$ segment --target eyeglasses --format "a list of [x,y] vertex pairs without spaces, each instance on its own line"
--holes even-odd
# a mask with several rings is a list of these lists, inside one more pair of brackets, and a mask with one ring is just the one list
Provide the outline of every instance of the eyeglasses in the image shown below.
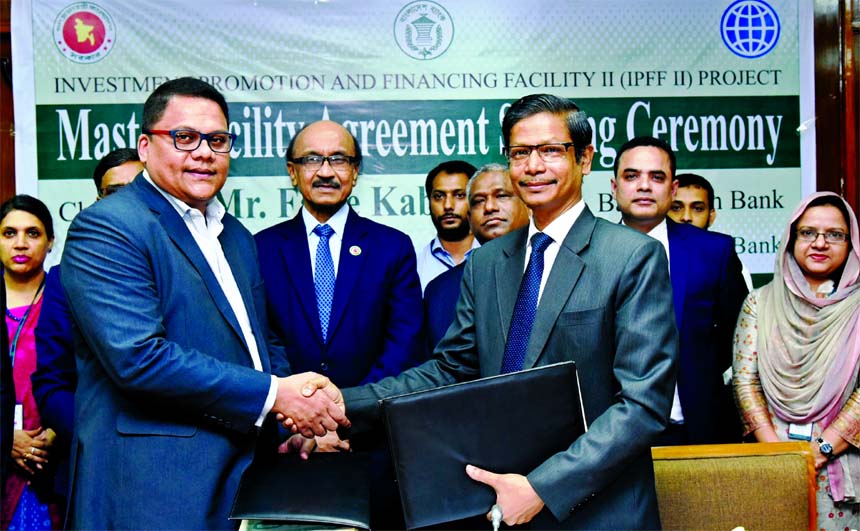
[[345,171],[352,166],[358,161],[358,157],[336,154],[331,156],[313,155],[308,155],[291,159],[291,162],[301,165],[304,169],[313,172],[319,171],[327,160],[332,169],[337,172]]
[[198,131],[178,129],[174,130],[144,130],[144,134],[157,135],[168,135],[172,137],[175,148],[181,151],[194,151],[199,147],[205,138],[209,147],[213,152],[226,153],[230,151],[236,139],[236,135],[232,133],[224,132],[203,133]]
[[797,230],[797,239],[802,241],[813,242],[817,240],[819,235],[823,235],[825,241],[830,244],[842,244],[848,242],[848,234],[842,231],[832,230],[824,232],[817,232],[816,230],[809,228],[802,228]]
[[528,160],[533,150],[537,151],[540,158],[545,162],[555,162],[560,160],[566,155],[567,149],[574,146],[574,142],[565,142],[563,143],[552,143],[533,145],[525,145],[509,146],[505,148],[505,155],[510,162],[517,163],[521,163]]

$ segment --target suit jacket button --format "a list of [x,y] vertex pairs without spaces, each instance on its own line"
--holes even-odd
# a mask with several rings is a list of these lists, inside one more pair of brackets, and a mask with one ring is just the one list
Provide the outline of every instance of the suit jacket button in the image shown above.
[[327,372],[329,368],[328,364],[326,362],[322,362],[320,365],[320,370],[323,372]]

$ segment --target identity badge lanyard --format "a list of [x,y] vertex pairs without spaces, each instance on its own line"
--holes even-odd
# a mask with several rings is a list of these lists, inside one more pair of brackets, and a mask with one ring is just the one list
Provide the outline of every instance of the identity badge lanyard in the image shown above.
[[[14,367],[17,345],[22,331],[25,326],[29,315],[35,303],[45,284],[45,276],[43,276],[42,280],[30,304],[24,314],[20,319],[14,336],[10,344],[9,353],[13,367]],[[9,313],[7,308],[7,314],[15,320],[17,320]]]

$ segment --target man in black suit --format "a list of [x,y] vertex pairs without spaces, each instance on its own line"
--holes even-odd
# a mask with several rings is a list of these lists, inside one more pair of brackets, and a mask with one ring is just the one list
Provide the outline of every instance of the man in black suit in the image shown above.
[[667,218],[678,184],[674,178],[676,167],[674,152],[666,142],[652,137],[635,137],[619,148],[612,188],[624,224],[656,239],[663,245],[668,257],[676,321],[680,339],[680,370],[669,425],[658,441],[658,445],[704,444],[741,442],[741,430],[733,399],[723,380],[723,375],[732,365],[732,343],[738,315],[747,291],[741,272],[741,264],[735,252],[732,237],[723,234],[702,230],[689,224],[677,223]]

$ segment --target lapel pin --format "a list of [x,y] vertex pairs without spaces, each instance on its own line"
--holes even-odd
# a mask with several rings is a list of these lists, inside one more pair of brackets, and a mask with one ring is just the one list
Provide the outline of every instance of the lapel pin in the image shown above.
[[353,256],[358,256],[360,255],[362,251],[360,247],[355,245],[354,245],[349,248],[349,253]]

